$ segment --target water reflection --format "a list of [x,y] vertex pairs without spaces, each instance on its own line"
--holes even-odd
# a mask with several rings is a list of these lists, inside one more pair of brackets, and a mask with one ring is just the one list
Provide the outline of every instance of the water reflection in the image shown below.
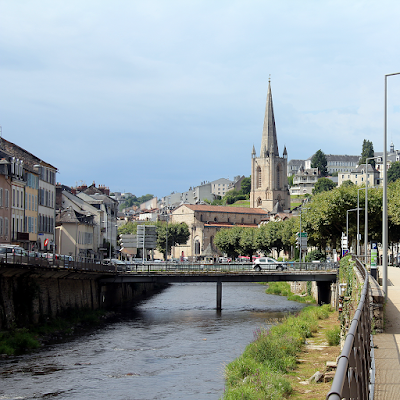
[[73,339],[65,343],[50,346],[35,353],[11,359],[0,360],[0,399],[36,399],[43,398],[66,399],[133,399],[138,400],[161,399],[219,399],[224,389],[224,366],[242,353],[246,345],[253,340],[255,330],[269,326],[268,322],[281,318],[288,312],[298,311],[303,305],[288,301],[284,298],[265,294],[265,287],[257,284],[223,284],[221,313],[216,311],[216,284],[177,284],[141,304],[118,321],[84,336]]

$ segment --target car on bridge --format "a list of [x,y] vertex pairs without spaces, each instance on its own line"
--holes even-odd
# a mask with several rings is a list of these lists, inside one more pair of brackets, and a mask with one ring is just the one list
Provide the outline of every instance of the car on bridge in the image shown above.
[[286,269],[287,269],[287,265],[285,263],[279,262],[274,259],[270,257],[260,257],[256,259],[255,259],[253,263],[253,266],[254,270],[258,271],[265,270],[273,270],[282,271]]

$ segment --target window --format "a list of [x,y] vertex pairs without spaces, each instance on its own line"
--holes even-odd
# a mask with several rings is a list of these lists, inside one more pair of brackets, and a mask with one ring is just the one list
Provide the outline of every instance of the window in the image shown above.
[[3,188],[0,188],[0,207],[3,207]]
[[0,234],[2,237],[3,233],[3,219],[4,218],[0,217]]
[[261,188],[262,181],[261,170],[260,166],[258,166],[256,170],[256,186],[257,188]]
[[9,221],[7,217],[5,217],[4,222],[4,231],[6,236],[10,235],[9,234]]
[[5,207],[8,208],[9,206],[9,191],[7,188],[5,191]]

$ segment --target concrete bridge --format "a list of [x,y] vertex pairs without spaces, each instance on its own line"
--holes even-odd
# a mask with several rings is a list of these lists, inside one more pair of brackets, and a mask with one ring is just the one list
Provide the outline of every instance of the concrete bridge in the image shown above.
[[216,309],[222,310],[222,282],[233,282],[314,281],[316,288],[314,293],[319,302],[327,303],[331,301],[331,283],[336,282],[337,265],[333,263],[287,263],[282,271],[254,271],[251,263],[212,264],[190,263],[169,264],[159,263],[150,263],[131,265],[123,271],[117,271],[115,266],[90,263],[76,263],[65,260],[56,260],[44,258],[32,258],[23,256],[0,260],[0,329],[36,323],[48,317],[54,317],[66,310],[74,308],[87,308],[94,309],[121,306],[170,283],[195,282],[216,282]]

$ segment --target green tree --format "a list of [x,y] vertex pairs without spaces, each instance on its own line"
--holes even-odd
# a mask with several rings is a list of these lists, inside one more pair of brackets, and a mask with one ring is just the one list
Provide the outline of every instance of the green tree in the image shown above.
[[[372,142],[365,139],[364,139],[362,147],[362,150],[361,157],[359,161],[359,165],[365,164],[367,158],[374,157],[374,151],[373,144]],[[369,162],[368,163],[375,167],[375,161],[376,160],[372,159],[367,161]]]
[[400,161],[396,161],[391,164],[390,167],[387,172],[387,181],[390,182],[394,182],[400,178]]
[[239,242],[239,244],[240,254],[243,255],[251,257],[256,251],[257,250],[256,235],[256,230],[259,228],[243,228],[241,232],[241,236]]
[[290,175],[289,177],[288,175],[288,184],[289,186],[293,186],[294,175]]
[[354,184],[351,180],[347,180],[343,182],[342,185],[343,187],[354,186]]
[[159,222],[156,229],[157,235],[157,250],[164,254],[164,259],[166,259],[166,249],[169,255],[172,248],[170,247],[182,244],[186,244],[190,236],[189,226],[185,223],[171,223],[167,225],[165,222]]
[[336,184],[328,178],[324,177],[320,178],[319,178],[312,191],[313,195],[320,193],[324,191],[329,191],[335,188],[336,186]]
[[246,177],[242,180],[241,185],[241,191],[244,195],[248,195],[250,193],[251,189],[251,177]]
[[221,252],[226,254],[233,259],[237,257],[240,253],[240,241],[243,228],[236,226],[232,227],[234,228],[229,228],[221,229],[215,234],[214,239],[214,244]]
[[327,162],[326,157],[322,150],[318,150],[314,155],[311,161],[311,167],[314,168],[318,168],[319,172],[323,177],[327,176]]

